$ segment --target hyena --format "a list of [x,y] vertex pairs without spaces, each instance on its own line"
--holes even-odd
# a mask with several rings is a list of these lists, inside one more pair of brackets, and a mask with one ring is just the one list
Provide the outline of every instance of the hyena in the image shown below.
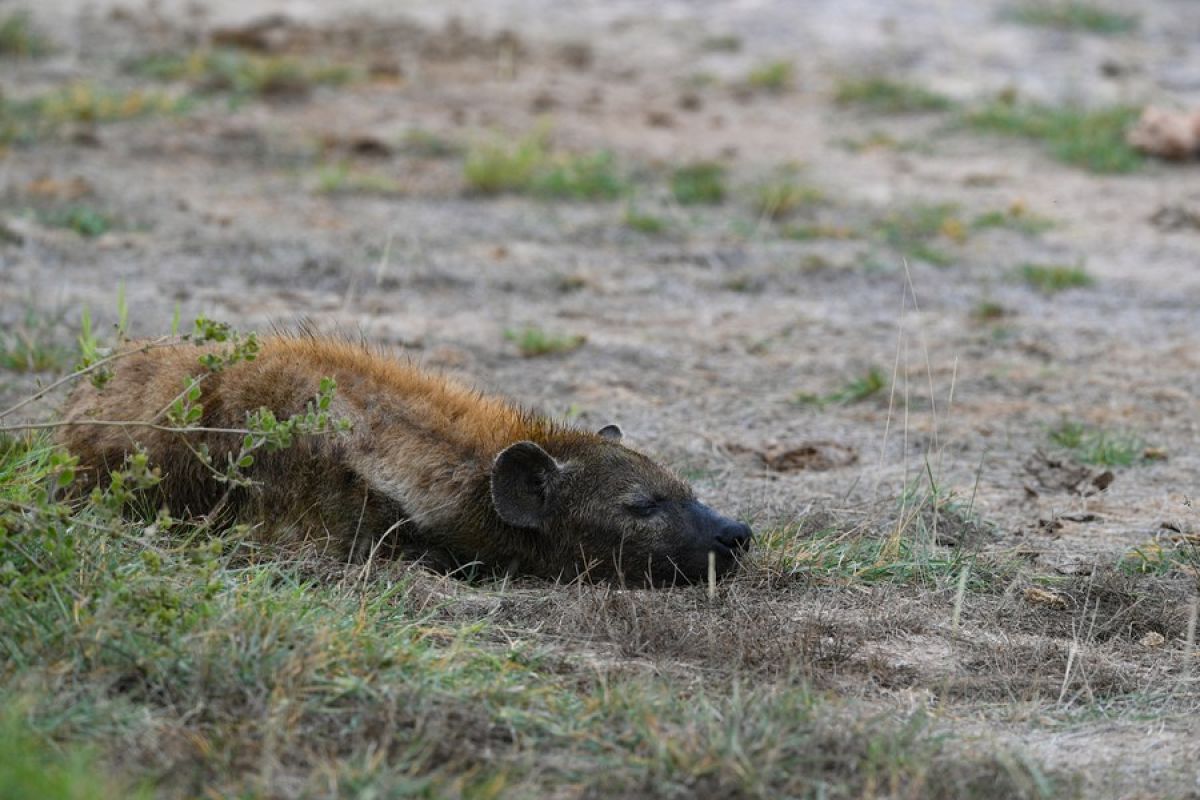
[[449,571],[469,564],[491,571],[564,579],[585,575],[643,585],[705,580],[713,566],[718,576],[733,571],[753,538],[749,526],[718,514],[697,500],[689,485],[644,455],[622,444],[620,428],[611,424],[594,433],[574,429],[362,345],[312,336],[273,336],[263,340],[257,357],[205,375],[201,383],[203,415],[194,427],[220,429],[244,427],[249,412],[265,407],[282,419],[304,411],[326,375],[338,385],[329,411],[353,424],[344,434],[301,436],[292,447],[259,455],[248,471],[252,486],[229,490],[193,452],[204,444],[216,465],[238,453],[242,438],[237,433],[172,431],[163,427],[89,425],[88,420],[147,421],[162,413],[190,378],[205,372],[197,357],[208,350],[194,345],[149,349],[115,360],[111,379],[100,388],[82,383],[67,400],[59,440],[79,458],[85,481],[99,482],[139,446],[161,471],[160,498],[175,516],[210,514],[220,505],[225,517],[256,525],[262,536],[282,542],[316,542],[337,557],[351,559],[378,551],[417,555]]

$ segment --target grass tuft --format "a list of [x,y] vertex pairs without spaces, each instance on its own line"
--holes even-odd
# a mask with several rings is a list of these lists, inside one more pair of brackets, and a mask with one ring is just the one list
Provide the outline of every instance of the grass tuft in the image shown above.
[[1008,209],[986,212],[975,217],[970,224],[972,230],[1002,229],[1015,231],[1028,236],[1035,236],[1054,228],[1054,221],[1032,213],[1020,202],[1012,204]]
[[64,346],[56,335],[56,321],[31,308],[26,311],[23,322],[0,331],[0,369],[16,372],[27,373],[57,372],[63,370],[70,365],[72,357],[70,350]]
[[632,204],[626,207],[623,217],[623,224],[633,230],[643,234],[652,235],[660,234],[666,231],[668,227],[668,223],[666,219],[660,216],[640,211]]
[[949,98],[919,86],[879,77],[843,81],[836,87],[835,100],[838,104],[858,106],[880,113],[906,113],[944,111],[953,108],[954,104]]
[[757,214],[773,220],[779,220],[789,217],[799,210],[815,206],[824,201],[824,194],[817,188],[799,183],[786,175],[766,182],[756,188],[754,205]]
[[1068,31],[1081,31],[1105,35],[1129,34],[1135,32],[1141,23],[1138,15],[1114,12],[1098,5],[1078,0],[1044,0],[1040,2],[1026,2],[1011,9],[1006,16],[1016,21],[1024,24]]
[[1146,448],[1145,443],[1138,437],[1127,432],[1114,432],[1088,426],[1073,420],[1063,419],[1058,425],[1050,429],[1048,435],[1051,442],[1058,446],[1071,451],[1084,463],[1106,466],[1129,466],[1142,461]]
[[907,257],[941,267],[953,264],[953,257],[938,248],[938,242],[961,244],[966,241],[969,232],[961,219],[956,204],[916,204],[888,214],[877,223],[877,229],[887,244]]
[[888,376],[882,369],[872,366],[862,375],[853,379],[840,389],[825,395],[802,392],[795,395],[795,403],[803,405],[814,405],[820,407],[831,405],[847,405],[863,401],[882,392],[889,384]]
[[464,148],[458,143],[448,138],[435,133],[419,129],[412,129],[407,132],[402,139],[400,147],[401,151],[408,155],[419,158],[440,159],[458,157],[464,153]]
[[785,60],[777,60],[766,63],[755,68],[748,74],[746,83],[750,88],[769,92],[778,93],[788,89],[792,86],[794,78],[794,67],[791,61]]
[[627,189],[627,183],[618,173],[614,157],[609,153],[574,154],[555,152],[549,148],[545,131],[538,131],[515,142],[494,142],[477,145],[468,152],[464,166],[464,176],[470,189],[480,194],[497,194],[507,192],[532,195],[548,199],[611,200],[620,197]]
[[724,200],[727,191],[725,183],[726,173],[724,166],[714,162],[696,162],[676,169],[671,175],[670,184],[672,193],[676,201],[682,205],[719,204]]
[[200,49],[187,54],[159,54],[140,59],[130,64],[128,69],[135,74],[162,81],[182,82],[199,92],[227,92],[237,96],[272,96],[305,95],[320,85],[340,86],[357,78],[355,70],[342,65],[306,62],[289,56],[263,55],[228,49]]
[[364,194],[386,196],[403,195],[404,187],[399,181],[392,177],[356,168],[349,162],[343,161],[324,165],[317,170],[315,191],[320,194]]
[[15,11],[0,17],[0,57],[9,58],[38,58],[52,51],[50,40],[40,33],[33,24],[30,15],[24,11]]
[[1018,276],[1029,286],[1047,295],[1053,294],[1073,288],[1082,288],[1092,286],[1096,280],[1081,266],[1074,266],[1047,264],[1026,263],[1018,267]]
[[505,332],[505,338],[509,341],[515,343],[521,355],[527,358],[567,353],[579,349],[586,341],[586,337],[582,335],[561,335],[549,333],[539,328],[530,326],[517,331],[509,330]]
[[968,125],[981,132],[1025,138],[1041,142],[1053,157],[1063,162],[1102,174],[1120,174],[1135,171],[1144,163],[1143,157],[1127,143],[1125,136],[1128,129],[1138,116],[1138,108],[1119,106],[1089,110],[1070,106],[1058,108],[1033,104],[1024,104],[1003,97],[967,114],[966,119]]
[[44,224],[51,226],[70,230],[86,238],[96,238],[116,228],[116,221],[108,214],[90,205],[71,205],[39,213],[38,218]]
[[177,113],[187,109],[188,101],[153,92],[139,90],[127,91],[106,90],[85,82],[76,82],[41,96],[26,100],[10,101],[0,95],[0,145],[14,144],[29,145],[46,136],[52,135],[68,124],[96,124],[127,120],[150,115]]

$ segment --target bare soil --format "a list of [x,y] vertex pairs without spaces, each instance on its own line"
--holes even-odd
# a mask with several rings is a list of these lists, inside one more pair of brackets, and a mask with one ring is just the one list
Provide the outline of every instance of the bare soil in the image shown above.
[[[1144,0],[1139,32],[1119,38],[1039,29],[1007,20],[996,2],[709,2],[557,4],[531,0],[427,4],[223,2],[138,4],[44,0],[34,16],[61,48],[47,59],[0,65],[3,96],[27,97],[74,78],[116,87],[147,84],[124,67],[134,56],[185,50],[267,13],[284,13],[278,51],[373,66],[373,78],[293,96],[200,100],[188,113],[84,127],[6,153],[0,162],[0,324],[15,331],[30,308],[65,321],[54,333],[67,342],[83,305],[108,325],[123,284],[135,336],[163,333],[178,305],[185,321],[201,313],[252,330],[309,319],[320,330],[354,332],[491,390],[592,427],[619,421],[630,443],[681,470],[715,508],[750,519],[760,531],[820,516],[843,530],[891,531],[906,487],[936,485],[982,523],[968,545],[991,559],[1025,567],[972,598],[954,625],[955,588],[773,584],[762,573],[727,587],[737,626],[685,592],[638,597],[526,586],[504,600],[479,592],[459,612],[506,602],[509,624],[561,639],[578,658],[700,675],[713,668],[774,678],[802,658],[815,685],[895,709],[927,704],[966,748],[1017,743],[1052,768],[1083,772],[1092,796],[1196,796],[1199,786],[1194,648],[1186,640],[1195,571],[1136,581],[1113,568],[1135,548],[1200,534],[1200,166],[1150,162],[1132,175],[1100,176],[1054,161],[1037,144],[976,134],[938,114],[882,115],[833,102],[839,80],[883,72],[971,104],[1008,88],[1039,102],[1200,104],[1200,7],[1180,0]],[[554,146],[573,153],[605,149],[638,178],[637,207],[670,222],[664,234],[638,233],[622,223],[626,203],[474,195],[463,179],[462,156],[436,157],[402,145],[414,130],[460,146],[526,135],[548,117]],[[1042,234],[992,228],[945,245],[951,264],[905,259],[868,232],[886,215],[949,202],[962,220],[1016,205],[1055,224]],[[868,231],[853,239],[793,240],[752,208],[753,185],[788,163],[825,197],[810,221]],[[1064,418],[1140,439],[1134,466],[1086,466],[1047,437]],[[672,166],[704,158],[728,166],[730,198],[716,207],[678,206],[664,187]],[[95,239],[41,223],[29,210],[59,203],[77,180],[89,202],[121,222]],[[1046,295],[1012,277],[1021,263],[1084,264],[1095,284]],[[570,353],[526,359],[504,334],[530,326],[587,339]],[[389,178],[396,191],[320,190],[321,166],[340,163]],[[888,384],[859,402],[799,403],[798,395],[831,396],[875,366]],[[793,85],[778,93],[744,86],[751,69],[778,58],[793,62]],[[0,372],[0,406],[49,376]],[[1053,600],[1028,594],[1031,574],[1061,577]],[[846,147],[877,131],[905,146]],[[982,302],[999,305],[998,319],[979,320]],[[737,37],[737,50],[713,47],[716,36]]]

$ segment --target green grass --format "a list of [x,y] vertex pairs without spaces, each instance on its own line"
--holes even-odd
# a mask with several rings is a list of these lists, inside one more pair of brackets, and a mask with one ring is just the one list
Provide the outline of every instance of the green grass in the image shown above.
[[1095,279],[1081,266],[1076,266],[1049,264],[1025,263],[1018,268],[1018,275],[1021,280],[1031,287],[1047,295],[1054,294],[1073,288],[1084,288],[1094,285]]
[[804,224],[800,225],[790,224],[782,227],[779,234],[785,238],[800,241],[809,241],[825,239],[844,240],[857,238],[859,234],[855,229],[844,226],[817,224]]
[[532,185],[533,193],[542,197],[581,200],[613,200],[623,195],[627,189],[627,183],[618,173],[614,156],[606,151],[588,154],[555,154],[535,178]]
[[804,392],[798,393],[795,397],[795,402],[802,405],[814,405],[820,407],[831,405],[847,405],[863,401],[877,395],[889,386],[888,376],[882,369],[872,366],[862,375],[852,379],[841,388],[833,392],[822,395]]
[[776,60],[761,65],[751,70],[747,77],[746,82],[748,86],[754,89],[777,93],[786,90],[792,86],[794,78],[794,68],[792,62],[787,60]]
[[723,166],[714,162],[698,162],[675,168],[670,178],[670,188],[675,200],[682,205],[717,204],[722,203],[727,193],[726,182],[726,172]]
[[1166,575],[1176,572],[1187,574],[1200,584],[1200,544],[1194,535],[1180,535],[1180,536],[1151,541],[1141,546],[1133,548],[1123,556],[1119,563],[1119,567],[1124,574],[1137,575]]
[[1142,438],[1127,432],[1117,432],[1099,429],[1068,419],[1063,419],[1058,425],[1050,429],[1048,435],[1051,442],[1059,447],[1069,450],[1084,463],[1106,466],[1129,466],[1142,462],[1146,447]]
[[64,369],[71,364],[72,353],[62,343],[56,333],[57,322],[31,308],[27,310],[22,322],[0,330],[0,370],[27,373],[56,372]]
[[539,131],[512,142],[491,142],[477,145],[469,150],[464,165],[464,177],[470,190],[482,194],[516,193],[533,195],[545,199],[610,200],[618,198],[627,191],[628,184],[618,171],[614,156],[609,153],[574,154],[551,151],[545,133]]
[[86,82],[75,82],[34,98],[18,101],[10,101],[0,96],[0,145],[14,144],[31,145],[41,138],[54,135],[66,125],[111,123],[157,114],[171,114],[183,112],[190,106],[186,98],[175,98],[164,94],[139,90],[122,91],[105,89]]
[[970,314],[971,319],[979,323],[996,322],[1008,316],[1012,313],[1008,308],[995,301],[985,299],[978,302],[973,308]]
[[[960,748],[922,711],[877,710],[813,690],[801,672],[773,677],[728,665],[697,670],[684,658],[677,663],[701,678],[693,681],[598,658],[548,648],[506,615],[531,612],[544,622],[548,600],[570,605],[592,596],[602,605],[581,611],[586,624],[624,623],[630,603],[674,602],[675,613],[686,619],[714,618],[723,640],[730,635],[725,610],[698,590],[671,594],[594,592],[591,588],[542,586],[536,593],[451,581],[402,565],[378,563],[372,572],[302,561],[243,544],[237,533],[218,538],[190,523],[129,511],[130,487],[154,483],[144,464],[120,471],[120,485],[68,505],[49,497],[48,487],[69,482],[66,463],[42,437],[0,440],[0,648],[6,668],[0,673],[0,747],[0,796],[17,798],[259,797],[286,789],[286,796],[425,797],[577,796],[882,797],[1071,796],[1070,787],[1001,748]],[[780,528],[765,534],[763,544],[780,573],[818,583],[897,584],[946,589],[964,576],[969,587],[990,590],[989,569],[966,556],[917,545],[905,537],[854,538],[828,531],[809,538]],[[635,652],[667,606],[646,606],[620,641]],[[500,617],[486,610],[502,601]]]
[[1137,108],[1124,106],[1090,109],[1070,106],[1056,107],[1018,102],[1008,98],[1001,98],[967,113],[965,118],[968,125],[980,132],[1024,138],[1042,143],[1051,156],[1063,162],[1102,174],[1121,174],[1136,171],[1144,162],[1143,157],[1126,142],[1125,133],[1140,113]]
[[548,158],[544,134],[539,132],[525,137],[515,142],[489,142],[472,147],[468,152],[464,165],[464,177],[471,190],[484,194],[496,194],[504,192],[526,192],[530,190],[535,177]]
[[402,152],[413,157],[435,159],[441,159],[458,157],[465,152],[465,148],[457,142],[438,134],[418,129],[414,129],[407,132],[402,139],[400,147]]
[[1070,31],[1081,31],[1105,35],[1128,34],[1137,31],[1141,21],[1137,14],[1128,14],[1116,12],[1099,5],[1078,0],[1044,0],[1040,2],[1025,2],[1010,9],[1007,15],[1015,21],[1030,25]]
[[59,800],[148,800],[154,795],[147,786],[133,787],[104,774],[92,749],[77,747],[64,748],[46,739],[30,728],[21,718],[22,697],[0,692],[3,708],[0,712],[0,751],[5,755],[0,760],[0,796],[12,800],[37,800],[43,798]]
[[1054,221],[1031,213],[1021,203],[1015,203],[1007,209],[985,212],[972,219],[969,226],[973,230],[1002,229],[1015,231],[1028,236],[1035,236],[1054,228]]
[[38,58],[52,51],[50,40],[40,33],[33,24],[30,15],[24,11],[15,11],[0,16],[0,58]]
[[714,52],[737,52],[741,50],[743,45],[743,41],[740,37],[735,35],[726,34],[724,35],[715,35],[704,38],[700,43],[700,48],[705,51]]
[[[761,533],[755,545],[763,550],[764,569],[774,576],[800,578],[817,585],[845,585],[868,586],[882,584],[913,586],[935,591],[955,587],[966,571],[967,589],[975,594],[1002,591],[1021,568],[1016,562],[978,556],[970,545],[993,535],[994,526],[978,517],[968,505],[952,494],[943,494],[913,484],[901,499],[896,521],[879,533],[867,533],[860,529],[848,531],[834,527],[806,533],[793,525],[771,528]],[[938,543],[944,537],[956,541],[953,547]]]
[[318,86],[340,86],[357,78],[356,70],[343,65],[311,62],[288,56],[264,55],[229,49],[204,49],[185,54],[166,53],[141,58],[129,64],[128,70],[137,75],[161,81],[182,82],[198,92],[226,92],[238,96],[298,95],[308,93]]
[[101,210],[89,205],[78,204],[42,211],[37,215],[40,222],[46,225],[70,230],[85,238],[94,238],[107,233],[117,227],[117,222],[113,217]]
[[786,175],[768,181],[756,187],[754,194],[754,209],[759,215],[775,220],[785,219],[800,210],[815,207],[824,201],[824,194],[820,189],[799,183],[792,178]]
[[586,337],[582,335],[565,335],[553,334],[532,326],[518,330],[509,330],[505,332],[505,338],[509,341],[515,343],[521,355],[527,358],[567,353],[580,348],[586,341]]
[[954,107],[953,101],[942,95],[919,86],[881,77],[840,81],[835,92],[834,99],[838,104],[857,106],[881,113],[906,113],[944,111]]
[[924,261],[936,266],[948,266],[953,263],[954,257],[938,248],[944,244],[961,244],[965,242],[969,233],[960,216],[958,207],[953,204],[941,203],[937,204],[916,204],[904,207],[885,216],[876,223],[876,230],[887,245],[909,258]]
[[668,221],[661,216],[640,211],[633,204],[626,207],[622,220],[625,226],[637,232],[649,235],[656,235],[665,232],[669,226]]
[[404,195],[404,187],[396,178],[357,168],[348,162],[343,161],[324,165],[316,171],[315,191],[320,194],[364,194],[385,196]]

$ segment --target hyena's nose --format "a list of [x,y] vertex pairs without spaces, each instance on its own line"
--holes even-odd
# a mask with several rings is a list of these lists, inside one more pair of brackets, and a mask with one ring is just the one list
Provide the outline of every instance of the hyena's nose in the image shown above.
[[717,540],[735,553],[746,550],[752,541],[753,535],[748,525],[732,520],[723,525],[717,536]]

